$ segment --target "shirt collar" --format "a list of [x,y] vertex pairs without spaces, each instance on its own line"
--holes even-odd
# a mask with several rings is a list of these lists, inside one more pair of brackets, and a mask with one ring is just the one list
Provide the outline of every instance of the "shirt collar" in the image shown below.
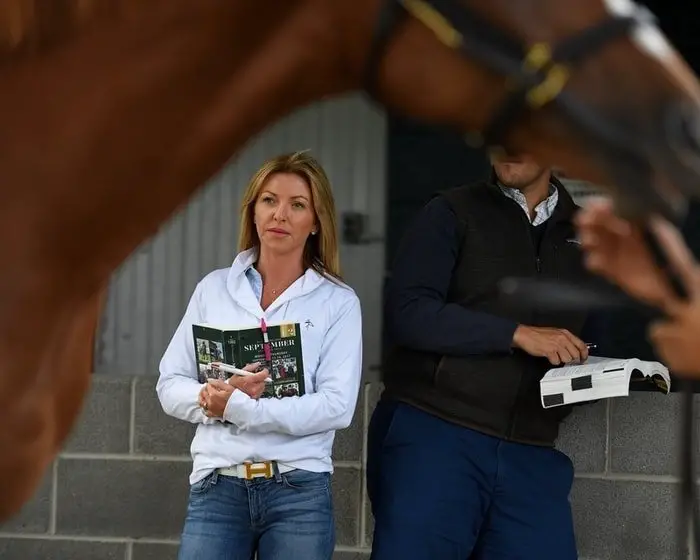
[[534,209],[535,216],[531,220],[525,196],[520,190],[504,186],[499,182],[496,183],[503,194],[517,203],[524,212],[531,224],[535,226],[542,224],[551,217],[557,205],[559,194],[557,187],[551,182],[549,184],[549,193],[548,197],[537,205]]

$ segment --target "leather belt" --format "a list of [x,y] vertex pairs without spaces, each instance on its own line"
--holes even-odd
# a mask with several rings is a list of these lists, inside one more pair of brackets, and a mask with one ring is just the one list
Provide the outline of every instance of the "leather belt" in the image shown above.
[[231,476],[247,480],[258,478],[264,478],[268,479],[273,477],[277,474],[282,474],[296,469],[292,467],[280,464],[275,461],[263,461],[261,462],[247,462],[230,467],[217,469],[217,473],[224,476]]

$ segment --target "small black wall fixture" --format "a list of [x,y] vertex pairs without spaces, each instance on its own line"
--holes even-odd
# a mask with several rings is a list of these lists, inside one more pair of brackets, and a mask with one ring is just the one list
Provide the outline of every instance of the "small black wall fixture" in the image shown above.
[[369,216],[360,212],[350,211],[342,213],[342,239],[344,243],[352,245],[362,245],[380,242],[384,239],[382,236],[374,236],[369,233]]

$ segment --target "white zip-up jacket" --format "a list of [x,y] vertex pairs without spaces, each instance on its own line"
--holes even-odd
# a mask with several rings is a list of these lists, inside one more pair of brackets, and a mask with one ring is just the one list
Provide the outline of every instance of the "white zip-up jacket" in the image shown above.
[[[318,472],[332,472],[332,449],[335,430],[346,428],[351,422],[357,401],[362,371],[362,319],[359,299],[350,287],[325,277],[310,269],[287,289],[264,312],[246,273],[256,260],[256,250],[250,249],[239,254],[230,268],[216,270],[204,277],[196,287],[183,317],[162,358],[156,390],[163,409],[169,415],[198,425],[191,446],[193,465],[189,483],[194,484],[215,469],[229,467],[248,461],[275,460],[287,466]],[[206,416],[197,404],[202,385],[198,382],[192,330],[192,324],[204,322],[225,326],[259,326],[263,317],[268,324],[293,321],[300,323],[306,394],[300,397],[252,399],[238,389],[232,393],[223,415],[230,424]]]

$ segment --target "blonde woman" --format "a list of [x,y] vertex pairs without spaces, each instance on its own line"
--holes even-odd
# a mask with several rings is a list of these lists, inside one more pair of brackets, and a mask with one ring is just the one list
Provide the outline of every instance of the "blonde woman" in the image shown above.
[[[361,380],[362,339],[360,303],[355,293],[340,278],[334,201],[329,181],[321,166],[305,151],[278,156],[266,162],[253,177],[241,204],[239,253],[229,268],[216,270],[203,278],[195,289],[184,316],[162,358],[157,393],[165,413],[198,426],[191,447],[193,463],[189,501],[178,560],[249,560],[257,554],[258,560],[302,559],[307,560],[330,560],[336,543],[331,491],[332,451],[335,430],[347,427],[353,416]],[[295,322],[300,324],[306,394],[281,398],[260,398],[270,367],[247,377],[235,376],[228,382],[199,383],[191,325],[202,322],[240,326]],[[260,365],[251,364],[245,368],[252,372]]]

